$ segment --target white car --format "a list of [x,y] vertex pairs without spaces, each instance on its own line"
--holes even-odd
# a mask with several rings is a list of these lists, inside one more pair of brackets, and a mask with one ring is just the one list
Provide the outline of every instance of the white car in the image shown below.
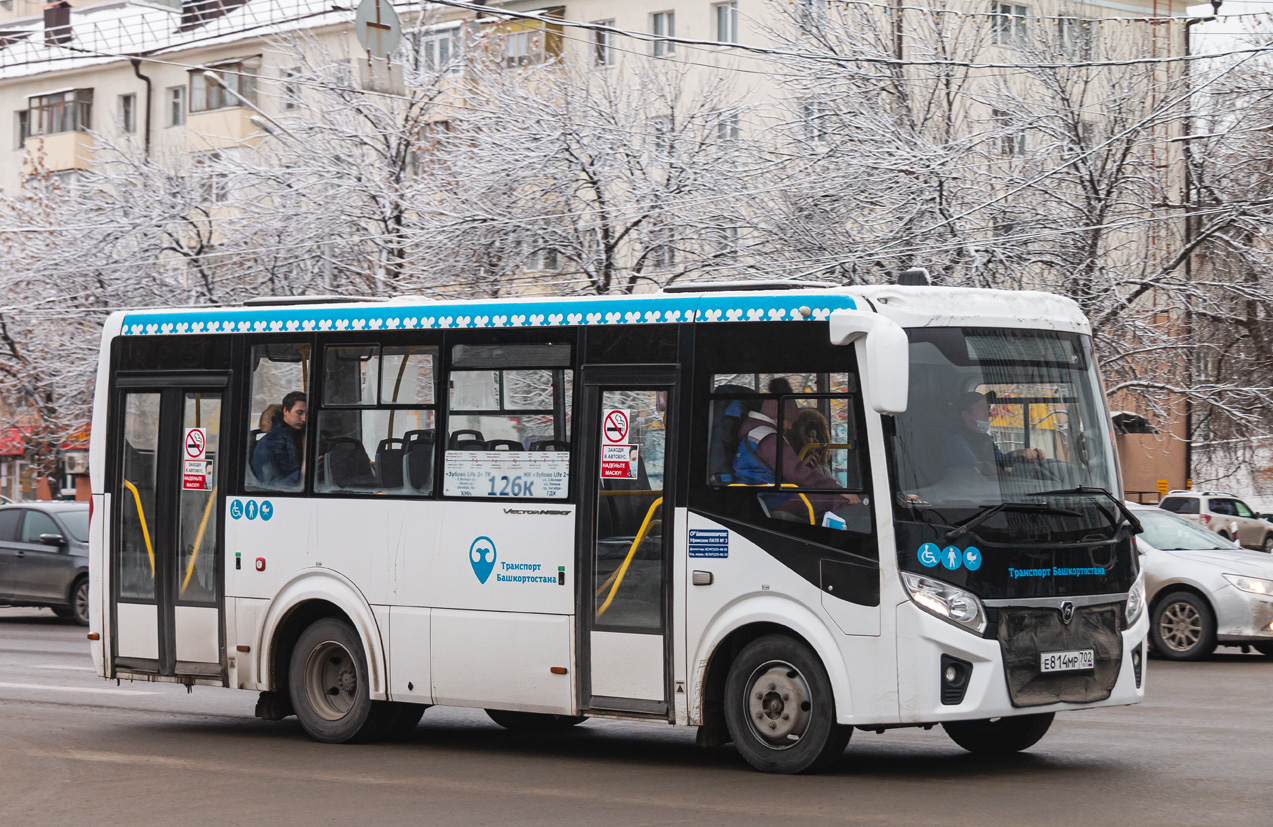
[[1244,550],[1216,534],[1162,509],[1128,502],[1129,507],[1144,526],[1144,532],[1137,537],[1151,619],[1150,637],[1157,652],[1164,658],[1175,660],[1195,660],[1208,656],[1217,645],[1249,646],[1273,658],[1273,561],[1268,554]]

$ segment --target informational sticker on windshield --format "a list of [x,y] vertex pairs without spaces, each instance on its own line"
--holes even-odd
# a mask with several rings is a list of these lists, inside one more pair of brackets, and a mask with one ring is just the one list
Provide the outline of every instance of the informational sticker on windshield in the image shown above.
[[532,499],[566,499],[568,492],[569,468],[569,454],[564,452],[478,451],[447,451],[444,478],[444,494],[448,496]]

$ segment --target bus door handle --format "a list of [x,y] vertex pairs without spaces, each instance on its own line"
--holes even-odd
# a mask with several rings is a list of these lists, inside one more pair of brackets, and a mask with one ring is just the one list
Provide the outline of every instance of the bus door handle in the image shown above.
[[713,584],[713,572],[696,570],[692,572],[692,585],[697,586],[706,586]]

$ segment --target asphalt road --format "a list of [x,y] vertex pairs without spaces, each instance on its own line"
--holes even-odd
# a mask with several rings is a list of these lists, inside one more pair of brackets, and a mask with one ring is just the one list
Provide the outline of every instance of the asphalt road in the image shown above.
[[1150,663],[1148,702],[1136,707],[1065,714],[1037,747],[1003,762],[976,758],[955,747],[939,729],[856,733],[842,763],[830,773],[807,777],[766,776],[749,770],[731,749],[698,750],[692,729],[593,720],[563,735],[529,737],[505,732],[478,711],[432,708],[412,735],[399,743],[335,747],[308,741],[294,720],[270,723],[253,718],[254,694],[220,689],[104,682],[94,675],[81,628],[62,624],[45,611],[0,609],[0,825],[182,824],[241,825],[588,825],[741,824],[998,825],[1271,825],[1270,770],[1273,766],[1272,659],[1225,649],[1205,664]]

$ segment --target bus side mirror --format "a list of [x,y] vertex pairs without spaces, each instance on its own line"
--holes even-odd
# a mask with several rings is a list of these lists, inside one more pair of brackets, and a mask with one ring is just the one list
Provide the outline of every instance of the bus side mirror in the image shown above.
[[900,414],[907,410],[909,375],[909,342],[905,332],[896,322],[877,314],[860,311],[839,310],[832,312],[829,322],[831,344],[848,345],[865,336],[865,362],[860,365],[862,382],[869,403],[874,410],[882,414]]

